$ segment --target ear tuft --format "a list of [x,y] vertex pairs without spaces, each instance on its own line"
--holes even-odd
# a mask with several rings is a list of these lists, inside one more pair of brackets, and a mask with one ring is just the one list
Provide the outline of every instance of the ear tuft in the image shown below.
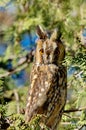
[[57,29],[54,29],[53,33],[52,33],[50,38],[53,42],[54,41],[57,39],[58,32],[57,34]]
[[46,33],[42,28],[40,25],[38,25],[36,31],[37,31],[37,35],[38,35],[40,39],[44,39],[47,38],[47,34]]

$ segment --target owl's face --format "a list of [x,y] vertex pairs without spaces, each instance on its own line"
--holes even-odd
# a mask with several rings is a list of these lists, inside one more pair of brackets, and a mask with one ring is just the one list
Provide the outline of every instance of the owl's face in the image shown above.
[[56,42],[56,31],[52,34],[50,38],[48,37],[46,33],[42,30],[40,29],[42,28],[38,27],[39,31],[38,29],[38,34],[40,39],[37,41],[37,45],[36,52],[35,62],[37,65],[44,64],[59,64],[64,59],[65,53],[65,49],[63,44],[58,42],[57,40]]
[[57,62],[56,58],[57,60],[57,56],[56,53],[60,52],[58,51],[58,47],[57,43],[53,41],[50,39],[46,39],[44,42],[42,47],[43,47],[41,51],[42,51],[43,63],[46,64],[52,64]]

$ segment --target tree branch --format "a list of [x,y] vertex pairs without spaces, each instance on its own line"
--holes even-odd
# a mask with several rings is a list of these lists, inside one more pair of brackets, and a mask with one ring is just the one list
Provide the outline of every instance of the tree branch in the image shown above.
[[11,75],[22,70],[23,69],[25,69],[28,65],[30,63],[33,61],[33,56],[34,56],[31,51],[27,56],[26,54],[26,57],[21,58],[15,68],[12,68],[9,72],[9,70],[5,73],[4,74],[0,74],[0,78],[3,78]]
[[68,110],[64,110],[64,113],[76,112],[86,110],[86,105],[85,107],[73,109]]
[[86,125],[85,124],[81,126],[78,130],[83,130],[81,129],[85,127],[86,129]]
[[17,112],[19,115],[20,111],[20,107],[19,100],[19,96],[15,88],[14,93],[16,101]]

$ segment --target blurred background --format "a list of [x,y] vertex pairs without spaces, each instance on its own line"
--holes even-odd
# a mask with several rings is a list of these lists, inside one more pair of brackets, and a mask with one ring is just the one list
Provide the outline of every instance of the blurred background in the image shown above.
[[[63,116],[62,125],[62,130],[72,129],[76,130],[80,129],[80,128],[84,130],[86,129],[85,124],[86,126],[86,101],[85,103],[86,97],[86,1],[84,0],[48,0],[0,0],[0,93],[1,97],[0,99],[0,103],[5,105],[8,109],[7,110],[7,115],[17,112],[19,113],[21,109],[25,107],[26,97],[30,82],[30,73],[33,62],[33,59],[36,46],[36,41],[38,37],[36,33],[36,27],[37,25],[41,25],[47,32],[51,32],[56,28],[61,35],[61,39],[66,49],[65,65],[67,66],[68,81],[67,86],[68,84],[68,92],[66,109],[84,108],[83,111],[77,111],[75,115],[75,113],[70,113],[70,116],[66,115]],[[16,107],[16,100],[15,93],[17,93],[19,105],[20,106]],[[9,111],[11,108],[11,106],[13,110]],[[67,126],[69,128],[64,128]]]

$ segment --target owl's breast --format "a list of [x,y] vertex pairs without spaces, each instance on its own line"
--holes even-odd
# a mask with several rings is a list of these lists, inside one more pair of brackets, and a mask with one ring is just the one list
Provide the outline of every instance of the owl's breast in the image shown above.
[[[42,66],[37,66],[33,67],[31,75],[31,84],[29,92],[29,97],[31,97],[31,102],[30,106],[32,103],[35,107],[35,108],[43,106],[46,101],[48,97],[47,96],[49,92],[50,91],[51,91],[51,88],[55,88],[54,87],[56,83],[57,85],[57,82],[56,75],[58,71],[58,67],[54,65],[40,65]],[[52,90],[53,92],[54,90],[52,89]]]
[[61,110],[65,104],[66,98],[66,75],[64,69],[60,68],[55,65],[51,64],[47,65],[34,66],[31,74],[32,76],[31,80],[31,84],[29,92],[27,108],[28,111],[25,112],[28,113],[29,121],[31,117],[36,114],[41,114],[45,115],[46,118],[44,120],[49,127],[51,127],[53,122],[58,115]]

